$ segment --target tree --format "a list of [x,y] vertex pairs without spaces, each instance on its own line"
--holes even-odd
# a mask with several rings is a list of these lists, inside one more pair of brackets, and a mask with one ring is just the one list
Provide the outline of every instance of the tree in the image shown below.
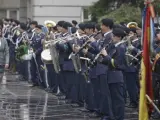
[[139,5],[145,2],[142,0],[100,0],[96,2],[89,8],[90,13],[92,16],[92,21],[96,22],[98,22],[94,20],[98,20],[99,17],[103,16],[109,12],[111,12],[113,10],[118,9],[121,5],[125,4],[132,5],[136,7],[137,7],[141,6]]
[[[101,16],[108,15],[110,13],[116,13],[114,12],[117,8],[118,9],[123,5],[125,4],[125,8],[126,7],[129,9],[127,6],[131,6],[137,8],[139,9],[137,10],[142,10],[144,7],[144,0],[100,0],[96,2],[89,8],[89,9],[91,16],[92,16],[91,21],[97,22],[98,18],[103,17]],[[154,0],[153,4],[156,5],[155,10],[156,11],[160,11],[160,5],[158,4],[157,4],[159,0]],[[133,14],[134,16],[134,10],[133,12],[132,10],[133,13],[129,13],[132,15]],[[129,18],[125,18],[123,19],[127,19]],[[120,12],[119,14],[121,14]]]
[[105,18],[109,18],[113,19],[116,23],[124,22],[128,23],[129,22],[137,22],[139,25],[141,22],[141,9],[137,7],[131,6],[133,5],[124,4],[122,5],[121,6],[121,7],[111,12],[110,12],[99,19],[100,22],[101,20],[101,19]]

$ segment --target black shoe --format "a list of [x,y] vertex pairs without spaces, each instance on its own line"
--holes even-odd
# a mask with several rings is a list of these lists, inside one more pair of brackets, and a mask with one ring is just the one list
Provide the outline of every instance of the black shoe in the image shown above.
[[60,92],[56,94],[57,97],[62,96],[63,96],[63,93]]
[[58,99],[61,100],[67,100],[65,98],[67,97],[64,96],[58,96]]
[[84,109],[79,109],[79,111],[87,113],[93,113],[95,111],[91,110],[90,110],[83,108]]
[[94,112],[88,115],[90,116],[88,117],[93,118],[101,118],[103,116],[101,114],[97,112]]
[[52,93],[52,89],[50,88],[46,88],[45,91],[49,93]]
[[68,100],[70,99],[64,101],[66,102],[64,103],[69,104],[73,104],[72,100]]
[[138,108],[138,104],[136,103],[131,103],[125,107],[129,108]]
[[71,106],[73,108],[79,108],[83,106],[80,106],[80,105],[76,103],[72,103]]
[[35,87],[40,86],[38,84],[34,83],[33,83],[31,87]]

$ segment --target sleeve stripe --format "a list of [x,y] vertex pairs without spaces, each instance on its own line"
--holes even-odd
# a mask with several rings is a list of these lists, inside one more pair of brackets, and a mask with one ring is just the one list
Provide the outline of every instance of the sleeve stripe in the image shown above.
[[111,63],[114,68],[115,68],[114,61],[114,59],[111,59]]

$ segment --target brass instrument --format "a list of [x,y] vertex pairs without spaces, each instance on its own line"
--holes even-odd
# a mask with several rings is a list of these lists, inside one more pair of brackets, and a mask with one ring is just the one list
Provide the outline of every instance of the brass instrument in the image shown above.
[[[50,36],[51,30],[50,29],[55,26],[56,26],[56,23],[55,22],[50,20],[46,20],[45,22],[44,20],[44,25],[47,27],[48,33],[47,33],[45,38],[42,43],[43,45],[43,50],[41,54],[41,58],[43,62],[43,63],[47,64],[51,64],[52,62],[50,51],[49,46],[48,44],[50,44],[48,43],[52,41],[51,37]],[[53,40],[53,42],[54,41],[56,40]]]
[[[60,69],[59,56],[59,50],[57,50],[56,45],[59,44],[65,44],[66,42],[66,38],[68,41],[73,39],[70,39],[75,35],[71,35],[69,36],[60,38],[51,40],[49,41],[44,41],[44,42],[43,44],[48,47],[48,51],[47,49],[43,51],[41,55],[41,60],[42,58],[43,62],[47,64],[52,62],[53,65],[56,73],[58,73],[62,70]],[[45,55],[47,52],[48,56],[48,57]]]
[[48,27],[48,28],[53,27],[57,26],[56,25],[56,23],[55,22],[50,20],[46,20],[45,22],[44,20],[44,25]]
[[138,24],[135,22],[131,22],[127,24],[127,27],[130,28],[138,28]]
[[[69,56],[69,59],[71,59],[75,69],[76,73],[82,72],[81,71],[81,65],[80,56],[79,55],[72,52]],[[77,30],[75,37],[72,39],[74,39],[76,44],[74,45],[73,46],[73,50],[77,44],[77,38],[80,39],[80,36]]]
[[131,42],[131,40],[134,35],[130,35],[132,36],[128,36],[126,42],[127,40],[128,45],[127,43],[127,47],[125,55],[126,61],[128,66],[132,65],[131,64],[131,61],[135,60],[138,61],[138,59],[131,54],[131,53],[134,48],[134,47]]

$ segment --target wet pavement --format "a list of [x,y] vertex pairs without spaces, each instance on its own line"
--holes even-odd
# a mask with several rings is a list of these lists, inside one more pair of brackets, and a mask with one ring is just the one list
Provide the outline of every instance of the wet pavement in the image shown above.
[[[15,75],[6,75],[7,82],[7,85],[0,85],[0,120],[100,120],[100,118],[93,119],[89,118],[87,114],[83,113],[76,108],[71,107],[71,105],[67,104],[65,104],[65,101],[59,101],[56,96],[46,92],[43,90],[36,87],[32,88],[33,87],[28,87],[28,83],[24,81],[20,81],[16,79]],[[137,112],[129,109],[126,109],[126,115],[125,120],[138,120],[137,117],[138,117]]]

